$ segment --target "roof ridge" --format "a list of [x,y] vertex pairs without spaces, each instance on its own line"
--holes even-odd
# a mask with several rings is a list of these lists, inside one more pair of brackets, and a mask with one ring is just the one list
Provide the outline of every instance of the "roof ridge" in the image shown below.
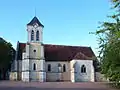
[[[44,45],[57,46],[70,47],[81,47],[92,48],[88,46],[78,46],[70,45],[66,45],[60,44],[62,45],[58,44],[42,44]],[[25,44],[27,43],[19,42],[21,44]]]
[[69,45],[64,45],[52,44],[43,44],[46,45],[58,46],[64,46],[75,47],[84,47],[91,48],[88,46],[81,46]]

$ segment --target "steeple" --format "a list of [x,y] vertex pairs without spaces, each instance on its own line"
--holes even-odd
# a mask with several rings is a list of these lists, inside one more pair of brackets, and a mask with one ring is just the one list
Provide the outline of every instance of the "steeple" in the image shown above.
[[36,23],[40,26],[44,27],[45,26],[41,24],[41,23],[36,16],[26,25],[35,25]]
[[42,34],[44,26],[42,25],[36,16],[27,24],[27,26],[28,38],[28,42],[41,43],[42,43],[42,38],[43,32]]

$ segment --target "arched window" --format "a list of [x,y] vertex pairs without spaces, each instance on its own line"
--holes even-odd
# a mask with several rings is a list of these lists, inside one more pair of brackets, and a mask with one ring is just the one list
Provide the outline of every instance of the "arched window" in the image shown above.
[[58,65],[58,72],[62,72],[62,66],[59,62]]
[[64,63],[63,68],[63,72],[66,72],[66,67]]
[[59,63],[58,62],[58,67],[62,67],[63,66]]
[[31,41],[35,40],[34,39],[34,31],[32,29],[31,36]]
[[81,68],[81,73],[86,73],[86,69],[85,65],[82,65]]
[[51,66],[52,65],[48,64],[48,71],[51,71]]
[[36,64],[34,62],[33,66],[33,70],[36,70]]
[[36,41],[39,41],[39,31],[37,31],[36,34]]

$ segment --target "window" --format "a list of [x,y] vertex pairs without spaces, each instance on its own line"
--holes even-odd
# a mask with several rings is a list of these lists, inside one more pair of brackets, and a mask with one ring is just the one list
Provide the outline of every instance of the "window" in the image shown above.
[[33,51],[36,52],[36,50]]
[[33,53],[35,59],[36,57],[36,50],[33,50]]
[[37,31],[36,34],[36,41],[39,41],[39,31]]
[[32,29],[31,36],[31,41],[35,40],[34,39],[34,31]]
[[86,73],[86,69],[85,65],[82,65],[81,68],[81,73]]
[[58,65],[58,72],[62,72],[62,66],[59,62]]
[[33,70],[36,70],[36,64],[34,62],[33,66]]
[[62,67],[63,66],[59,63],[58,62],[58,67]]
[[63,72],[66,72],[66,67],[64,63],[63,68]]
[[48,64],[48,71],[51,71],[51,66],[52,65]]

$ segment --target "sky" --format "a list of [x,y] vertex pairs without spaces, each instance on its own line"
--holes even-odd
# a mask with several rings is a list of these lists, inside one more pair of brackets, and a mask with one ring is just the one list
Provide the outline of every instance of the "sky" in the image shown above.
[[[98,44],[97,39],[95,35],[89,34],[89,32],[95,32],[98,28],[96,27],[100,26],[99,22],[106,21],[108,20],[107,15],[111,14],[111,5],[110,0],[1,0],[0,5],[0,36],[9,42],[11,42],[14,48],[16,48],[17,42],[18,41],[23,42],[23,43],[27,42],[27,37],[26,24],[30,22],[35,15],[37,16],[37,17],[44,26],[43,33],[43,43],[48,44],[71,45],[80,46],[88,46],[92,48],[95,54],[97,54],[98,49]],[[36,15],[35,13],[36,10]]]

